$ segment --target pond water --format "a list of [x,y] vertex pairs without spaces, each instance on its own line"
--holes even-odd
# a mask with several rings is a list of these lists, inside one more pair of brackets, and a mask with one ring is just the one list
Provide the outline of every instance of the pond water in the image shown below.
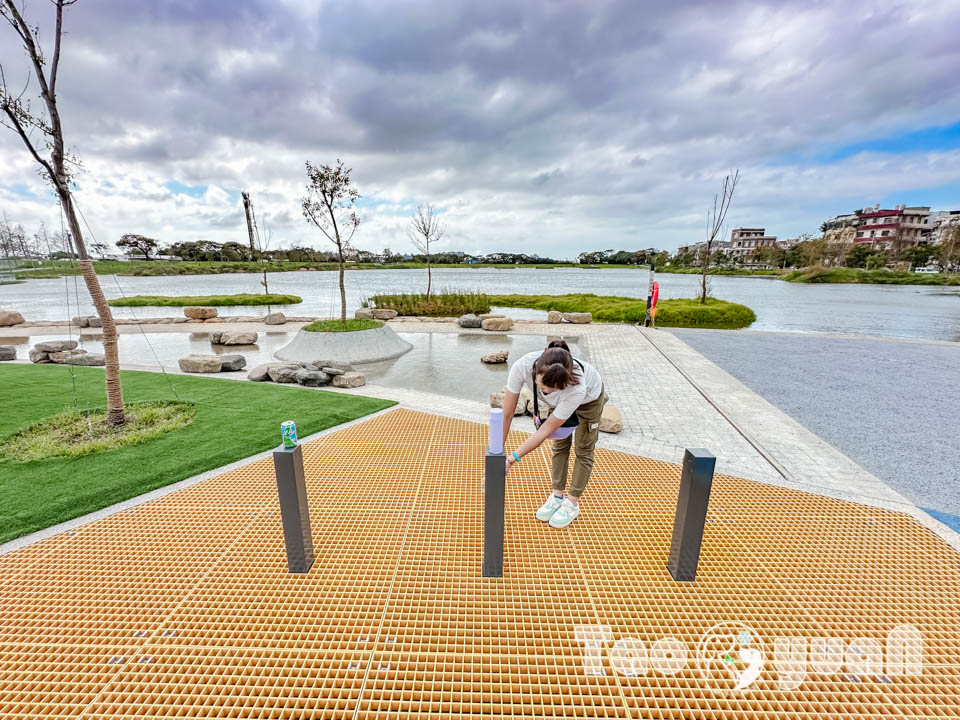
[[[463,335],[453,333],[397,333],[414,346],[411,351],[396,359],[356,366],[372,384],[423,391],[477,401],[485,401],[489,393],[498,391],[505,385],[509,364],[488,365],[480,362],[481,356],[501,350],[510,350],[510,362],[529,352],[543,349],[549,340],[541,336],[517,335]],[[295,333],[283,332],[261,332],[256,345],[228,347],[209,343],[209,332],[180,333],[124,334],[119,336],[119,353],[124,363],[157,368],[158,364],[176,368],[178,359],[192,353],[211,354],[241,354],[247,359],[247,369],[274,360],[273,353],[291,341]],[[48,337],[3,338],[3,343],[17,346],[18,357],[27,358],[29,348]],[[103,352],[99,334],[84,334],[79,337],[83,348],[91,352]],[[587,359],[585,351],[578,345],[576,337],[564,337],[575,357]]]
[[[803,332],[825,332],[873,336],[960,341],[960,288],[787,283],[773,278],[710,277],[711,293],[716,297],[746,304],[758,314],[752,330]],[[438,268],[433,271],[434,287],[496,293],[557,294],[584,292],[645,298],[648,270],[560,268],[550,269]],[[0,286],[0,307],[19,310],[30,320],[65,319],[80,314],[94,314],[81,278],[69,278],[56,280],[33,280],[14,285]],[[147,277],[100,276],[107,297],[130,295],[198,295],[260,292],[260,274],[232,274],[226,275]],[[269,274],[270,291],[302,296],[303,304],[281,308],[291,315],[332,316],[340,312],[336,272],[291,272]],[[423,292],[427,274],[421,270],[371,270],[346,273],[349,312],[360,306],[362,299],[380,292]],[[662,298],[695,297],[699,280],[697,276],[658,274]],[[179,315],[179,308],[115,308],[118,318]],[[268,308],[222,308],[221,315],[267,314]],[[512,317],[540,318],[545,314],[534,310],[510,309]]]

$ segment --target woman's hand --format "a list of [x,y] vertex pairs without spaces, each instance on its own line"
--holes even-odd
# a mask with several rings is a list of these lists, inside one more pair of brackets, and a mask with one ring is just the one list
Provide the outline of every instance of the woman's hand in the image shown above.
[[511,468],[514,463],[514,462],[511,456],[507,456],[506,461],[505,472],[505,476],[510,474],[509,473]]

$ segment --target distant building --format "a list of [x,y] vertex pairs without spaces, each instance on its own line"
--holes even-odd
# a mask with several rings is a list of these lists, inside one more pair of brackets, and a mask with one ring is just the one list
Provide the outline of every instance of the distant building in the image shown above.
[[873,207],[856,211],[858,222],[853,243],[858,244],[868,244],[872,247],[888,250],[893,249],[899,243],[901,249],[911,246],[928,242],[930,233],[930,206],[910,207],[898,204],[891,209],[881,209],[878,204]]
[[[676,253],[677,257],[687,254],[694,254],[698,263],[706,249],[706,240],[690,245],[680,246]],[[726,241],[713,241],[711,249],[711,255],[721,251],[727,252],[730,248],[730,242]],[[653,251],[655,255],[655,249],[651,249],[646,252]]]
[[960,210],[955,210],[951,211],[939,211],[930,213],[929,222],[930,227],[928,239],[930,244],[938,245],[950,239],[956,228],[960,227]]
[[736,261],[747,265],[754,264],[751,259],[752,254],[760,247],[777,247],[777,236],[767,236],[764,228],[735,228],[731,231],[730,252]]

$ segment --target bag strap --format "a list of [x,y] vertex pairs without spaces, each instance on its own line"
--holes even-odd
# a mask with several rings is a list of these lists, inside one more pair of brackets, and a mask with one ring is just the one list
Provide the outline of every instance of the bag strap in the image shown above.
[[[534,408],[534,417],[540,418],[538,400],[539,390],[536,383],[536,376],[535,369],[536,363],[534,363],[534,367],[532,370],[532,384]],[[573,358],[571,353],[572,360],[580,366],[582,375],[585,371],[585,367],[583,363],[577,359]]]

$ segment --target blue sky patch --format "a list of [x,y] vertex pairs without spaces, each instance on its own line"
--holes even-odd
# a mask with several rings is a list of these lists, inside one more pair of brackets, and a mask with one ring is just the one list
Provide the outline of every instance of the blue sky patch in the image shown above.
[[193,197],[201,197],[206,191],[208,187],[207,185],[190,186],[175,180],[170,180],[163,184],[173,193],[187,195]]

